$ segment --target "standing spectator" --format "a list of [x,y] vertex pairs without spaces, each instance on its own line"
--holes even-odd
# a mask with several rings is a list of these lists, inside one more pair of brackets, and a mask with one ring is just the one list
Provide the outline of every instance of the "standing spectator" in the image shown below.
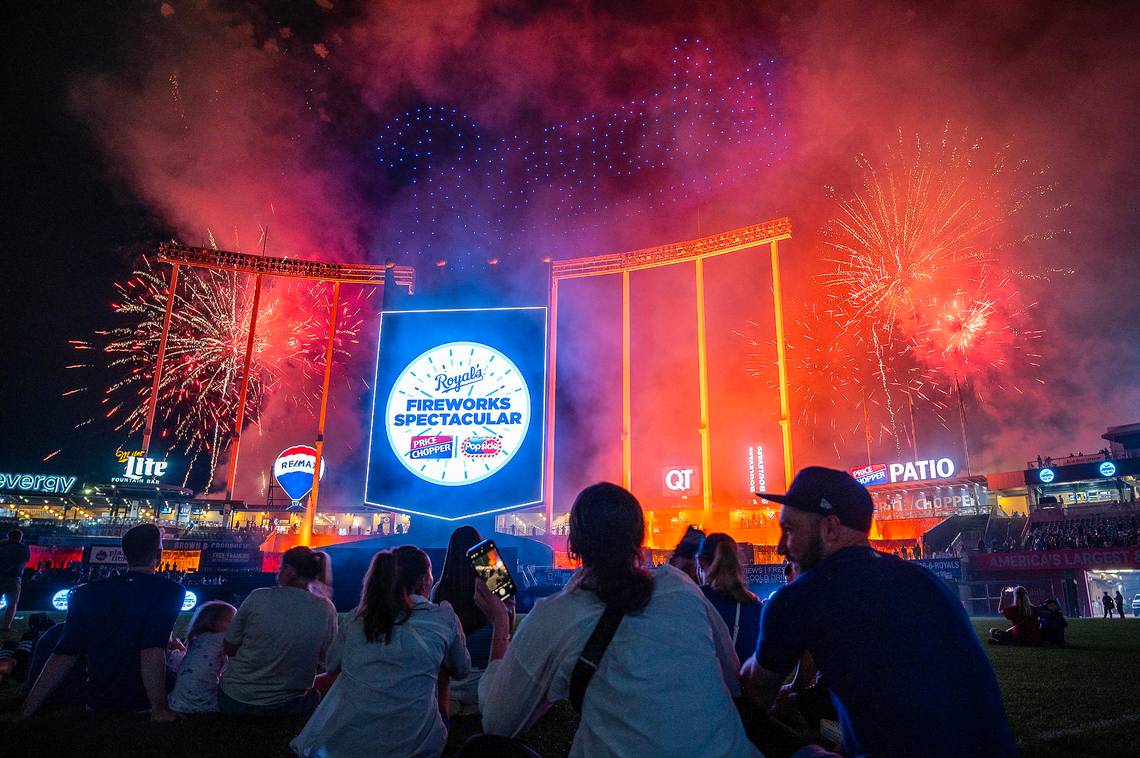
[[248,714],[280,714],[309,712],[316,706],[318,698],[314,685],[314,679],[337,632],[337,613],[324,593],[331,581],[331,570],[327,554],[300,545],[284,552],[276,587],[255,589],[240,606],[224,639],[225,650],[230,659],[221,680],[218,699],[222,713]]
[[755,648],[759,629],[759,620],[762,606],[758,597],[747,588],[736,542],[728,534],[715,533],[707,536],[702,542],[697,556],[700,575],[704,581],[700,588],[726,623],[739,658],[746,659]]
[[200,606],[191,621],[187,634],[187,648],[179,666],[176,684],[170,696],[170,707],[177,712],[216,712],[218,708],[218,690],[220,678],[227,664],[227,658],[224,648],[224,638],[237,610],[231,605],[221,601],[210,601]]
[[22,543],[23,533],[18,528],[8,532],[6,541],[0,544],[0,594],[7,599],[7,606],[5,610],[3,631],[10,631],[20,598],[24,569],[30,558],[30,548]]
[[1104,591],[1101,599],[1103,611],[1103,615],[1102,618],[1111,618],[1113,613],[1114,601],[1107,591]]
[[[495,629],[490,663],[479,685],[485,734],[516,738],[553,702],[570,698],[582,715],[570,749],[570,756],[620,755],[637,756],[756,756],[731,699],[738,691],[737,658],[722,620],[694,583],[681,571],[668,564],[651,573],[643,568],[641,549],[646,531],[641,506],[631,493],[614,484],[603,483],[588,487],[578,494],[570,512],[569,552],[582,560],[582,566],[563,592],[538,603],[522,622],[511,642],[508,608],[481,583],[476,583],[476,597]],[[607,631],[608,643],[589,651],[595,667],[578,663],[589,640],[597,646],[598,630]],[[466,746],[473,754],[503,739],[473,738],[485,744]]]
[[839,717],[845,755],[1013,756],[1017,754],[994,673],[958,598],[941,579],[916,563],[901,561],[871,548],[868,539],[874,507],[869,493],[846,472],[811,466],[799,472],[785,495],[758,494],[781,504],[778,552],[797,564],[802,576],[776,591],[764,606],[758,648],[741,670],[745,690],[764,711],[773,703],[787,675],[808,651],[832,694]]
[[149,709],[151,721],[173,721],[176,717],[167,705],[166,654],[174,624],[181,609],[185,591],[179,584],[154,574],[162,556],[162,534],[154,524],[140,524],[123,534],[121,545],[129,568],[121,575],[78,587],[70,595],[65,631],[20,710],[22,716],[32,716],[62,681],[81,656],[85,658],[88,674],[86,702],[88,710],[129,712]]
[[1115,594],[1115,606],[1119,616],[1123,620],[1125,617],[1124,598],[1119,588],[1118,589]]
[[442,668],[458,678],[466,677],[471,664],[459,618],[448,604],[434,605],[426,597],[432,586],[431,564],[426,553],[408,544],[394,550],[376,553],[364,581],[359,605],[341,628],[329,655],[329,672],[339,674],[325,698],[290,746],[300,755],[329,758],[371,755],[419,757],[439,756],[448,738],[436,696],[438,674]]
[[[998,611],[1014,625],[1009,629],[1005,630],[994,628],[989,629],[990,643],[998,644],[1037,645],[1041,639],[1041,623],[1030,601],[1026,587],[1019,586],[1015,588],[1006,588],[1002,592]],[[1012,603],[1007,604],[1007,599],[1012,599]]]

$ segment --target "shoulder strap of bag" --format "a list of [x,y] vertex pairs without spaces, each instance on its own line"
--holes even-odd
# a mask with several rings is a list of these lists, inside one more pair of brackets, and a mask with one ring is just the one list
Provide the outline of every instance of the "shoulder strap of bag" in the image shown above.
[[737,602],[734,625],[732,632],[732,643],[736,644],[740,628],[740,620],[742,603]]
[[570,683],[569,699],[576,712],[581,713],[585,692],[598,667],[601,659],[613,638],[625,614],[623,611],[607,606],[580,654],[572,673]]

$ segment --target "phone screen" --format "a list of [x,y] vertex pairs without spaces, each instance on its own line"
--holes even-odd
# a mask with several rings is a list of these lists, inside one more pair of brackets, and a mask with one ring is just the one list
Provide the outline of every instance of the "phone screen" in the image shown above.
[[486,540],[469,549],[467,554],[478,576],[485,581],[489,589],[501,599],[505,600],[517,593],[516,585],[511,575],[492,540]]

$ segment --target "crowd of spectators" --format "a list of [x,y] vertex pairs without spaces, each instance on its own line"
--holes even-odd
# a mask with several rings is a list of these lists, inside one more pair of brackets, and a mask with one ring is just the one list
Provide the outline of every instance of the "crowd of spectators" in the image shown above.
[[1111,518],[1099,516],[1084,518],[1045,522],[1033,525],[1027,532],[1019,545],[1008,548],[1037,551],[1059,549],[1090,548],[1129,546],[1140,544],[1140,523],[1136,516]]
[[[466,744],[461,755],[535,756],[518,738],[554,702],[568,699],[581,716],[569,755],[833,755],[837,740],[802,719],[812,686],[837,725],[845,754],[1015,755],[996,679],[956,596],[921,566],[873,550],[868,540],[873,508],[869,494],[845,472],[810,467],[799,474],[786,495],[767,496],[783,504],[779,553],[788,559],[789,583],[763,602],[746,588],[737,545],[728,535],[688,533],[677,562],[652,568],[644,563],[645,520],[634,495],[613,484],[597,484],[580,492],[570,511],[568,549],[582,563],[564,591],[537,604],[523,620],[479,578],[465,554],[481,537],[470,526],[455,530],[437,583],[427,554],[412,544],[376,553],[362,583],[359,605],[341,620],[329,600],[332,567],[326,554],[299,546],[284,553],[275,586],[253,590],[237,608],[218,601],[202,604],[182,641],[171,635],[184,592],[178,582],[163,576],[161,533],[154,525],[135,526],[121,538],[129,569],[75,589],[64,625],[34,631],[26,674],[30,687],[19,716],[66,703],[103,713],[147,711],[158,723],[209,710],[237,714],[308,714],[308,722],[289,745],[298,755],[439,755],[446,741],[449,718],[458,713],[479,713],[484,731]],[[793,671],[805,687],[787,690],[781,686]],[[859,616],[860,624],[836,624],[835,619]]]

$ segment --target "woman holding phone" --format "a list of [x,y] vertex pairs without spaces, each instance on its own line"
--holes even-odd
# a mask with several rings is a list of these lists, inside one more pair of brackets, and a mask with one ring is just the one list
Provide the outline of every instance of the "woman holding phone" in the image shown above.
[[757,756],[758,752],[748,740],[732,698],[739,694],[737,654],[717,612],[687,575],[667,565],[651,573],[640,565],[645,526],[641,505],[631,493],[612,483],[599,483],[579,492],[570,514],[569,551],[583,563],[564,591],[539,603],[520,624],[512,641],[508,608],[481,582],[475,585],[475,599],[494,627],[491,660],[478,688],[485,734],[516,738],[538,718],[548,704],[570,697],[579,659],[602,618],[620,614],[615,631],[598,661],[580,700],[581,720],[569,755],[655,755]]
[[441,671],[439,679],[439,705],[444,717],[478,713],[478,682],[489,661],[492,636],[492,628],[486,616],[475,604],[474,589],[476,582],[480,580],[468,554],[469,550],[484,541],[475,527],[464,525],[454,530],[450,537],[440,578],[431,591],[432,603],[449,603],[461,622],[471,663],[471,673],[463,679],[453,680],[447,671]]
[[989,632],[990,642],[996,644],[1036,645],[1040,643],[1041,635],[1040,624],[1036,611],[1031,603],[1026,588],[1022,586],[1005,588],[1002,592],[998,611],[1012,623],[1012,627],[1008,629],[991,628]]
[[366,755],[439,756],[447,741],[447,731],[440,714],[436,697],[437,677],[441,668],[457,678],[466,676],[471,666],[460,621],[448,604],[436,605],[426,600],[433,583],[429,556],[412,545],[376,553],[365,577],[359,605],[342,626],[329,653],[328,670],[340,674],[300,734],[289,745],[301,756],[353,756]]

